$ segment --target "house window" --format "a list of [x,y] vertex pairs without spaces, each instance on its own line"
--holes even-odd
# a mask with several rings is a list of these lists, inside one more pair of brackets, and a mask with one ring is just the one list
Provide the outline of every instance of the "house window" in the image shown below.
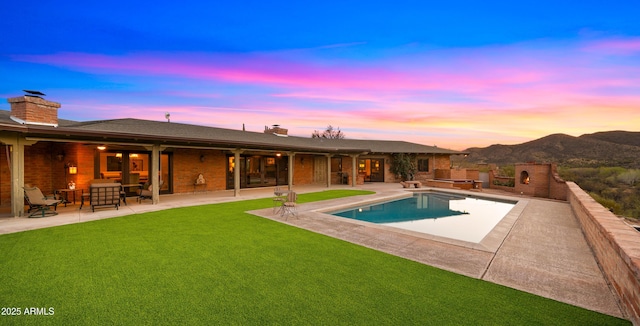
[[419,172],[428,172],[429,170],[429,160],[427,159],[418,159],[418,166],[417,167]]

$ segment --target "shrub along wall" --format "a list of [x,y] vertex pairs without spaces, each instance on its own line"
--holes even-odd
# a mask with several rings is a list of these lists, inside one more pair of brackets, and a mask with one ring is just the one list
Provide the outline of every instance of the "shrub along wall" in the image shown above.
[[584,233],[605,275],[615,291],[621,303],[623,310],[635,325],[640,325],[640,234],[633,228],[625,223],[593,199],[573,182],[567,182],[568,188],[568,200],[575,215],[581,224]]

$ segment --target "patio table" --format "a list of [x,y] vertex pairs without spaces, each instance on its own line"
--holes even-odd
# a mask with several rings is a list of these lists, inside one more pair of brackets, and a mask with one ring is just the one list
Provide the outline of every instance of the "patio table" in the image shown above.
[[[75,206],[76,202],[76,192],[82,190],[80,189],[68,189],[64,188],[66,189],[60,189],[56,190],[56,193],[60,194],[63,198],[63,203],[65,208],[66,207],[68,203],[73,203]],[[68,196],[69,198],[69,193],[72,193],[73,195],[73,202],[69,201]]]

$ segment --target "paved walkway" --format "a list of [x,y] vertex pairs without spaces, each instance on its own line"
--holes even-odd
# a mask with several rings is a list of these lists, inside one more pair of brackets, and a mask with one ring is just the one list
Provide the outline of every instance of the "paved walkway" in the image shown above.
[[[568,203],[531,198],[509,197],[520,201],[507,217],[479,244],[470,243],[427,235],[342,218],[322,213],[329,208],[337,208],[368,201],[376,201],[407,195],[397,184],[371,184],[357,188],[377,191],[377,195],[345,198],[300,205],[298,216],[284,219],[270,209],[259,210],[251,213],[261,216],[399,256],[467,276],[485,280],[588,309],[615,316],[623,317],[619,307],[599,268]],[[78,206],[60,207],[58,216],[43,218],[0,218],[0,234],[18,232],[28,230],[172,208],[266,197],[272,196],[273,189],[261,189],[243,190],[240,197],[233,197],[233,191],[224,191],[187,195],[161,195],[161,204],[153,205],[148,201],[138,204],[133,197],[128,200],[129,204],[118,209],[99,209],[94,213],[86,207],[79,211]],[[326,190],[326,188],[309,186],[295,188],[299,193]],[[482,195],[506,198],[486,189]]]

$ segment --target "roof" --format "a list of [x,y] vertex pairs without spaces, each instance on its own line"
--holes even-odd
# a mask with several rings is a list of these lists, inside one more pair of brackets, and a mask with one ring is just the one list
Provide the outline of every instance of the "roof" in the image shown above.
[[115,141],[129,143],[154,143],[170,146],[198,146],[236,149],[234,148],[291,151],[331,153],[406,153],[433,154],[461,154],[462,152],[441,148],[402,141],[379,140],[335,139],[311,138],[292,136],[283,137],[265,133],[169,122],[137,119],[120,119],[87,121],[83,122],[59,119],[57,127],[29,125],[22,125],[10,119],[10,111],[0,110],[0,130],[7,130],[20,132],[33,137],[60,139],[96,141]]

